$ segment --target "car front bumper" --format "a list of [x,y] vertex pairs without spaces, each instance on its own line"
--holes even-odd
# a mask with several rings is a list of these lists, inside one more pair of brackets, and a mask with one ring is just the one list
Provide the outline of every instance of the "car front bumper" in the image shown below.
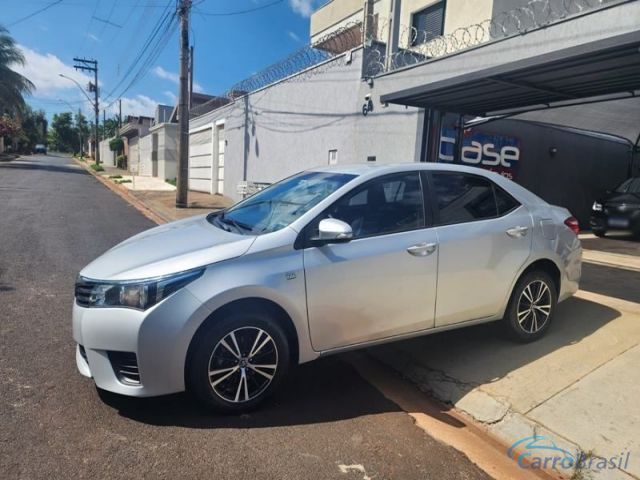
[[[76,342],[76,362],[79,372],[84,376],[93,378],[98,388],[124,395],[140,397],[155,396],[179,392],[185,389],[184,376],[185,362],[189,345],[197,328],[210,313],[187,289],[183,288],[158,304],[145,311],[123,308],[86,308],[73,303],[73,337]],[[129,383],[117,374],[112,355],[120,352],[136,355],[140,384]]]

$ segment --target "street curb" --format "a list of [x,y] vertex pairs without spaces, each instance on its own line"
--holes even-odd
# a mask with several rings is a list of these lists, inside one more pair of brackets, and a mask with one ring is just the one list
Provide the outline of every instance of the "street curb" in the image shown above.
[[90,166],[74,157],[72,157],[75,162],[94,177],[105,186],[132,206],[149,219],[159,225],[173,221],[173,219],[169,219],[157,212],[153,210],[133,195],[125,188],[112,182],[95,172]]
[[[406,378],[370,352],[352,352],[346,356],[345,360],[354,367],[360,376],[377,389],[388,399],[397,405],[412,418],[416,426],[435,439],[459,451],[491,477],[499,479],[514,478],[525,480],[539,480],[564,479],[558,472],[539,469],[524,468],[507,455],[508,445],[483,423],[455,407],[449,406],[434,397],[427,395],[412,381]],[[528,460],[523,461],[528,465]]]

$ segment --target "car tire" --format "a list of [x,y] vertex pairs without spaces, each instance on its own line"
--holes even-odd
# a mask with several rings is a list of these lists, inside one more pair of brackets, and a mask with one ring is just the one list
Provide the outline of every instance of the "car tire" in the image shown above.
[[254,409],[271,395],[276,389],[288,372],[290,361],[290,350],[286,335],[278,323],[268,315],[263,313],[244,313],[238,312],[227,315],[223,318],[215,319],[197,334],[188,359],[186,375],[187,389],[206,407],[224,413],[241,413]]
[[595,236],[602,238],[606,236],[606,230],[602,229],[593,229],[592,231]]
[[531,271],[522,276],[518,281],[512,293],[503,321],[506,331],[511,338],[519,342],[526,343],[534,341],[543,336],[548,329],[553,318],[557,304],[557,287],[551,277],[545,271]]

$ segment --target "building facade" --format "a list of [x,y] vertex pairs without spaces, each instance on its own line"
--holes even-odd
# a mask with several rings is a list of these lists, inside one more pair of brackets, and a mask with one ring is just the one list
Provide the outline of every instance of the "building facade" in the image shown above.
[[[500,25],[502,36],[508,35],[513,19],[503,13],[507,7],[531,5],[528,1],[472,0],[422,1],[414,0],[333,0],[320,7],[311,17],[311,43],[317,49],[330,52],[329,59],[245,94],[236,95],[227,104],[190,120],[189,189],[226,195],[238,201],[246,191],[246,183],[271,183],[303,169],[335,163],[437,161],[454,161],[451,144],[456,142],[458,126],[456,116],[443,121],[439,147],[430,155],[425,155],[424,142],[427,112],[423,109],[382,103],[380,97],[385,88],[394,83],[394,73],[371,74],[373,63],[386,63],[387,43],[395,42],[394,68],[402,69],[402,50],[409,52],[414,60],[424,53],[424,41],[438,45],[440,35],[447,36],[448,46],[455,45],[456,38],[475,32],[469,43],[481,46],[493,39],[494,26]],[[635,169],[631,162],[632,142],[615,136],[514,119],[504,119],[466,129],[460,162],[494,169],[496,159],[506,166],[500,172],[529,188],[551,202],[567,207],[585,224],[594,198],[626,178]],[[487,63],[485,48],[476,48],[473,62]],[[546,13],[531,8],[529,17],[535,24]],[[491,42],[508,52],[510,40],[503,42]],[[463,56],[449,55],[445,49],[445,57],[464,63]],[[389,26],[395,22],[397,39],[391,39]],[[433,69],[440,78],[451,72],[439,70],[435,63]],[[557,0],[558,8],[579,3]],[[569,119],[581,113],[567,109],[565,117]],[[372,61],[372,53],[380,53],[379,60]],[[519,18],[521,28],[526,28],[525,21]],[[393,13],[392,4],[401,8]],[[479,23],[489,21],[480,29]],[[551,0],[549,8],[556,8]],[[403,74],[410,77],[410,69]]]

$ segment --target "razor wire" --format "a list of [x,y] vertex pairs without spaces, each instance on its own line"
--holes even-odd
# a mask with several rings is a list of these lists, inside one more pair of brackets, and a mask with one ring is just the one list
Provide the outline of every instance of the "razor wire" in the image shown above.
[[373,77],[385,72],[416,64],[471,48],[490,41],[522,34],[588,11],[600,8],[609,4],[618,3],[622,0],[531,0],[523,6],[499,13],[491,18],[478,23],[456,29],[449,34],[435,35],[429,31],[420,31],[412,26],[401,26],[399,30],[398,50],[387,56],[386,45],[389,36],[390,20],[379,22],[377,14],[367,20],[375,25],[365,39],[365,44],[368,48],[365,57],[367,75]]
[[[316,75],[336,66],[343,65],[341,61],[344,57],[344,53],[362,45],[362,22],[351,22],[322,37],[312,43],[296,51],[282,60],[267,67],[232,86],[224,95],[231,100],[285,79],[300,81],[305,80],[311,76]],[[333,59],[337,60],[334,62],[328,62]]]
[[531,0],[523,6],[500,13],[484,21],[456,29],[448,34],[436,35],[428,31],[418,31],[414,26],[399,26],[398,50],[388,56],[386,46],[389,36],[391,24],[388,18],[381,20],[379,14],[374,14],[361,21],[352,21],[323,36],[279,61],[235,84],[224,95],[227,99],[232,100],[281,81],[305,81],[310,77],[344,64],[345,53],[364,45],[364,76],[371,77],[403,67],[420,63],[477,46],[490,41],[523,34],[579,14],[626,0]]

